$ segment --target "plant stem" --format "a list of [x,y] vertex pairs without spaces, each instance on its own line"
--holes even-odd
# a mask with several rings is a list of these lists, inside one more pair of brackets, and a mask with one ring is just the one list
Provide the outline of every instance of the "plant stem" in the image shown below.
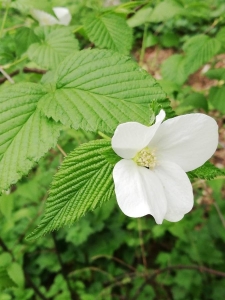
[[144,28],[144,32],[142,42],[141,54],[140,55],[139,64],[142,65],[144,60],[145,51],[146,47],[146,41],[148,29],[148,23],[145,23]]
[[57,144],[57,147],[61,153],[62,153],[64,157],[67,157],[67,155],[65,151],[61,148],[59,144]]
[[1,39],[3,35],[3,31],[7,17],[9,8],[10,6],[11,0],[8,0],[6,4],[6,7],[2,22],[0,30],[0,37]]
[[11,78],[9,74],[6,73],[2,67],[0,67],[0,71],[7,80],[12,84],[14,84],[15,83],[13,79]]
[[111,140],[111,138],[105,134],[100,131],[98,131],[98,135],[102,137],[102,138],[107,140]]

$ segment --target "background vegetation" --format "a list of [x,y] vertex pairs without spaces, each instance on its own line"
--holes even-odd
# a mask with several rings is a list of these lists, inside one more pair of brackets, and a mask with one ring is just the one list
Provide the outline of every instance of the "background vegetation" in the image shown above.
[[[101,137],[98,132],[91,133],[65,128],[61,134],[58,147],[49,151],[32,170],[28,176],[22,178],[19,183],[4,192],[0,199],[0,300],[22,299],[54,299],[58,300],[73,299],[90,300],[143,299],[209,300],[214,299],[221,300],[225,299],[225,254],[224,250],[225,238],[225,195],[224,176],[211,180],[193,179],[195,199],[194,209],[177,224],[164,221],[163,225],[156,225],[151,216],[138,219],[132,219],[125,216],[119,209],[114,198],[101,208],[87,214],[72,226],[63,228],[37,240],[27,241],[26,236],[40,223],[52,178],[64,158],[62,152],[68,153],[82,143]],[[50,75],[42,77],[48,70],[52,70],[70,53],[77,50],[92,47],[108,49],[129,55],[157,79],[171,101],[173,109],[178,114],[200,111],[208,114],[217,120],[220,130],[220,143],[212,161],[220,170],[225,168],[225,15],[225,4],[223,0],[163,0],[147,1],[55,0],[49,1],[18,0],[0,2],[0,73],[0,89],[15,82],[31,82],[48,81]],[[43,29],[32,17],[30,13],[33,8],[42,10],[52,14],[52,9],[55,5],[68,7],[73,17],[69,27],[60,27],[54,26],[47,30]],[[71,44],[75,36],[78,43]]]

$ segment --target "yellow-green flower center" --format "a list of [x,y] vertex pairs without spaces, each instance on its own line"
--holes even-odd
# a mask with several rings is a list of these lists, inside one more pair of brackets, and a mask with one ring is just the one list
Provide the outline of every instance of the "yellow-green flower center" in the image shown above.
[[147,168],[152,169],[155,167],[157,162],[154,150],[151,150],[147,147],[137,153],[136,156],[132,159],[138,164],[136,165],[142,166]]

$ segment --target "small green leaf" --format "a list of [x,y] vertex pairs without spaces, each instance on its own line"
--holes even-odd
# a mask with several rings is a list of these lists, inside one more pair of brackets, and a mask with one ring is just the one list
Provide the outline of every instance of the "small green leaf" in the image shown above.
[[20,28],[17,32],[15,38],[16,46],[17,44],[16,51],[17,55],[20,56],[28,50],[28,48],[31,44],[40,42],[38,36],[35,34],[33,29],[26,27],[22,27],[24,28]]
[[187,74],[185,71],[184,58],[183,56],[179,54],[176,54],[171,56],[163,62],[161,69],[163,79],[170,81],[179,85],[183,85],[187,78]]
[[89,16],[84,20],[84,28],[89,38],[96,46],[100,48],[104,48],[116,51],[124,54],[128,54],[131,48],[132,44],[132,32],[131,28],[127,25],[126,21],[122,16],[112,13],[108,13],[108,14]]
[[197,109],[201,108],[205,110],[207,113],[208,109],[208,103],[204,95],[200,93],[195,92],[190,94],[184,99],[185,100],[181,103],[180,107],[184,107],[199,108]]
[[184,51],[186,51],[185,64],[185,70],[187,73],[188,76],[196,71],[211,59],[214,55],[218,54],[219,51],[221,47],[221,43],[218,39],[207,36],[207,35],[202,34],[200,35],[196,35],[188,40],[184,46]]
[[216,69],[211,69],[207,72],[204,75],[211,79],[224,80],[225,80],[225,68],[220,68]]
[[138,10],[132,17],[127,20],[127,24],[131,27],[136,27],[141,25],[147,22],[148,22],[149,19],[153,9],[151,7],[147,7],[145,6]]
[[35,34],[39,37],[40,42],[31,45],[28,50],[28,55],[29,59],[33,61],[39,65],[44,68],[51,69],[55,68],[60,62],[70,54],[77,52],[79,48],[78,43],[74,36],[69,29],[69,28],[57,26],[44,26],[35,28]]
[[191,180],[192,179],[197,178],[204,179],[208,180],[213,179],[219,176],[225,176],[225,172],[220,169],[219,169],[213,165],[209,162],[206,162],[205,164],[198,168],[192,171],[188,172],[187,173],[187,174]]
[[3,289],[9,288],[10,287],[14,287],[16,286],[14,282],[12,281],[7,272],[5,268],[1,267],[0,268],[0,290]]
[[111,146],[111,141],[101,140],[97,140],[82,145],[70,153],[65,159],[60,169],[54,178],[47,201],[45,214],[39,226],[27,238],[37,238],[47,233],[57,229],[65,225],[70,225],[75,221],[82,217],[85,213],[98,207],[110,199],[113,193],[114,187],[112,173],[115,162],[121,159],[114,153],[114,159],[112,159],[113,152]]
[[173,114],[170,106],[168,100],[165,100],[165,94],[155,80],[145,71],[127,57],[115,52],[107,50],[83,50],[76,54],[70,56],[65,60],[62,63],[52,75],[55,79],[55,89],[53,89],[40,101],[39,106],[42,111],[46,116],[62,123],[67,126],[71,126],[76,129],[80,128],[86,131],[92,131],[113,132],[119,123],[123,123],[129,121],[137,121],[144,124],[149,124],[151,113],[150,106],[155,99],[165,109],[168,117]]
[[16,262],[12,262],[12,264],[8,266],[7,271],[9,276],[18,287],[23,287],[25,282],[24,274],[21,265]]
[[31,168],[51,147],[55,146],[60,130],[61,126],[53,121],[40,114],[39,110],[37,110],[37,104],[41,97],[47,93],[42,86],[34,83],[21,83],[10,86],[2,90],[0,96],[0,115],[1,115],[0,130],[0,191],[6,189],[12,184],[16,183],[23,175],[27,174]]
[[14,203],[13,200],[14,200],[12,196],[10,195],[2,195],[0,198],[0,209],[1,213],[5,216],[5,218],[9,219],[11,216],[12,211]]
[[149,22],[156,23],[163,22],[183,13],[184,11],[183,7],[176,1],[174,0],[165,0],[156,5],[156,6],[153,11],[149,18]]
[[225,85],[224,85],[220,87],[212,87],[210,90],[209,94],[209,98],[208,98],[211,103],[212,104],[214,108],[218,109],[220,112],[224,114],[225,112],[225,102],[224,98],[225,92]]
[[12,259],[11,255],[7,252],[2,252],[4,253],[0,254],[0,268],[5,267],[6,267],[11,263]]

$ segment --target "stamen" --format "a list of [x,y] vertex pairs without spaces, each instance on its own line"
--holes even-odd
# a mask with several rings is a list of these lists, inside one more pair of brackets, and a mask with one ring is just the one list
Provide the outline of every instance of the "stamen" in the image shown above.
[[142,166],[147,168],[152,169],[156,166],[157,162],[157,160],[155,156],[155,151],[153,150],[151,150],[147,147],[137,153],[136,156],[132,159],[138,164],[136,165]]

